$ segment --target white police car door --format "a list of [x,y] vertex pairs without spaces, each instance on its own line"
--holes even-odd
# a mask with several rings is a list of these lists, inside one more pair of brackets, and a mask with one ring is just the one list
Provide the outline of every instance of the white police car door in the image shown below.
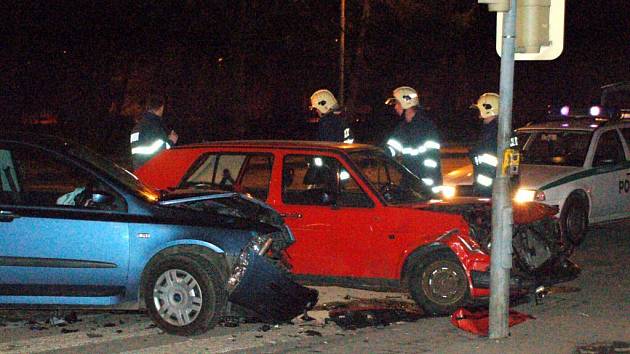
[[[80,193],[84,187],[91,186],[110,193],[116,198],[120,198],[113,190],[101,182],[92,174],[44,150],[26,146],[6,145],[0,148],[2,190],[0,194],[0,302],[21,302],[54,303],[64,303],[53,299],[65,296],[106,298],[123,294],[127,279],[129,251],[128,227],[126,223],[116,221],[116,208],[125,208],[120,199],[106,210],[86,203]],[[25,301],[22,296],[35,296]]]
[[592,159],[592,167],[593,169],[591,197],[592,201],[591,221],[596,222],[612,220],[623,217],[624,209],[624,194],[620,189],[620,181],[624,180],[630,170],[626,161],[626,157],[619,133],[615,128],[604,132],[600,135]]

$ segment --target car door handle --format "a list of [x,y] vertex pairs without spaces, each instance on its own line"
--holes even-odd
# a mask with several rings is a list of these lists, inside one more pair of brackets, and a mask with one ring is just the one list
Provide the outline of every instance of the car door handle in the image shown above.
[[280,216],[284,218],[302,218],[302,214],[300,213],[280,213]]
[[0,222],[11,222],[15,219],[20,217],[19,215],[12,213],[14,212],[8,211],[0,210]]

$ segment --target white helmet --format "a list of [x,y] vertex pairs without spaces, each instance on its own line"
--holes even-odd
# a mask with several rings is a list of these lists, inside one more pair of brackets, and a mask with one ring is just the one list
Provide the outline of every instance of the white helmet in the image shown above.
[[406,109],[420,105],[419,104],[419,98],[417,92],[413,88],[406,86],[396,88],[393,92],[394,97],[387,99],[385,103],[389,105],[395,104],[396,102],[400,102],[402,108]]
[[490,117],[499,115],[499,104],[500,98],[498,94],[490,92],[481,95],[475,104],[471,105],[470,108],[477,108],[480,112],[480,116],[482,119]]
[[322,114],[326,114],[334,110],[338,109],[338,103],[334,95],[330,91],[325,89],[321,89],[313,93],[310,98],[311,104],[310,109],[316,109]]

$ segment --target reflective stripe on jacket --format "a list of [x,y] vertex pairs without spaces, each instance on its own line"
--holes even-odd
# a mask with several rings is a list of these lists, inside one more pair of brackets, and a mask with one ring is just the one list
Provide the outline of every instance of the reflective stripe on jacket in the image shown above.
[[139,122],[133,128],[130,135],[131,155],[132,159],[133,169],[136,170],[145,163],[162,150],[170,148],[171,144],[160,117],[150,112],[145,112]]
[[425,185],[430,186],[440,186],[442,182],[440,155],[440,140],[438,132],[433,122],[419,110],[409,124],[404,120],[400,123],[386,140],[385,145],[393,156],[398,155],[402,155],[402,163],[412,172],[422,179]]

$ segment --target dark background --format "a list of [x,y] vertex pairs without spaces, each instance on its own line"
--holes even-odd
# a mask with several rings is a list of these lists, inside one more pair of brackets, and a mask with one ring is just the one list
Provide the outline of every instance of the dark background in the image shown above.
[[[308,99],[312,92],[323,87],[338,92],[339,32],[339,2],[331,0],[254,0],[208,1],[181,0],[177,1],[129,2],[68,1],[26,2],[0,4],[0,25],[2,30],[0,112],[5,129],[33,130],[61,135],[83,142],[106,154],[127,154],[129,132],[139,113],[143,94],[152,89],[161,90],[168,95],[167,123],[178,131],[182,143],[219,139],[256,138],[306,139],[312,137],[313,124],[309,124]],[[419,90],[421,103],[431,112],[445,141],[467,143],[476,138],[480,123],[468,106],[484,91],[498,91],[500,60],[495,51],[495,14],[470,0],[347,0],[346,110],[361,142],[378,142],[397,121],[382,103],[396,86],[409,85]],[[602,84],[630,79],[630,66],[627,57],[630,47],[630,3],[626,0],[581,1],[567,0],[564,53],[555,61],[515,62],[514,128],[545,114],[548,105],[566,103],[585,105],[597,102]]]

